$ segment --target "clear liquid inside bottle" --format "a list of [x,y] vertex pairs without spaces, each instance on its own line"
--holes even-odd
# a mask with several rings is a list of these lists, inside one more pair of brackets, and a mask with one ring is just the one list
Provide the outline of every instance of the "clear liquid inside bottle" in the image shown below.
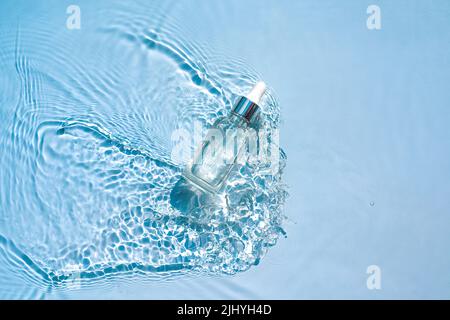
[[220,190],[234,166],[238,157],[243,150],[245,145],[248,131],[248,121],[239,115],[232,113],[229,117],[222,118],[216,121],[205,137],[201,146],[196,152],[194,157],[186,169],[185,176],[203,189],[212,192],[217,192]]

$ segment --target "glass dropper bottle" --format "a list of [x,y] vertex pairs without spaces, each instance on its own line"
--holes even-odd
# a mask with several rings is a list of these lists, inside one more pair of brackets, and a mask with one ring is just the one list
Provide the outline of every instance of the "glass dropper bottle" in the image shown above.
[[240,97],[228,116],[218,119],[208,131],[201,145],[197,150],[193,158],[186,167],[184,173],[185,178],[193,184],[203,190],[214,193],[219,192],[227,180],[240,154],[244,149],[251,123],[260,111],[259,103],[266,90],[266,86],[264,82],[258,82],[247,95]]

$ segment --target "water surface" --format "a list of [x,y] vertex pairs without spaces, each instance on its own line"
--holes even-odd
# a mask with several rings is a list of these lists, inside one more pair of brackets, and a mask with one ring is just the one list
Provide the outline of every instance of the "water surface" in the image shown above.
[[[260,163],[237,166],[222,195],[207,196],[197,191],[189,201],[178,189],[185,162],[174,160],[171,154],[174,142],[171,135],[176,130],[192,131],[194,122],[207,127],[220,117],[226,116],[239,95],[248,90],[260,77],[240,60],[218,56],[207,46],[200,45],[180,32],[175,20],[167,14],[165,6],[105,4],[80,6],[82,24],[78,31],[61,24],[67,16],[65,11],[48,10],[49,3],[44,2],[30,10],[16,9],[21,13],[2,28],[5,32],[2,38],[3,89],[1,146],[1,190],[2,209],[1,242],[6,264],[15,265],[15,272],[45,292],[79,286],[90,286],[112,276],[122,280],[139,273],[145,280],[165,281],[180,274],[191,273],[208,275],[235,274],[258,264],[268,250],[284,232],[282,207],[286,194],[281,175],[286,157],[282,151],[280,169],[272,174]],[[263,102],[264,116],[263,128],[276,129],[279,124],[279,106],[270,92]],[[93,21],[88,17],[95,10],[100,18]]]

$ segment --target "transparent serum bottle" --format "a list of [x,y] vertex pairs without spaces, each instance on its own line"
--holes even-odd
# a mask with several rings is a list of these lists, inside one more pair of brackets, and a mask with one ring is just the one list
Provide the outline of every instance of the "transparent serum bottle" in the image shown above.
[[239,99],[228,116],[217,120],[209,130],[201,145],[197,150],[194,156],[185,169],[184,174],[185,178],[199,188],[209,192],[216,193],[220,191],[230,174],[240,154],[244,150],[251,122],[260,111],[259,103],[266,90],[266,85],[262,82],[258,82],[248,94],[239,98]]

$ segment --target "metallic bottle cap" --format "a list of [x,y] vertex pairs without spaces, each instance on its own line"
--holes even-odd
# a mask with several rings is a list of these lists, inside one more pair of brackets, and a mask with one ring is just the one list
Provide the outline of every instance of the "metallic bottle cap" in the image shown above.
[[259,105],[260,101],[266,90],[266,86],[264,82],[258,82],[247,95],[240,98],[234,107],[233,112],[243,117],[250,122],[252,119],[258,112],[260,108]]
[[233,110],[234,113],[239,115],[246,119],[246,120],[250,122],[260,108],[259,106],[247,98],[245,97],[240,97],[240,98],[234,107]]

